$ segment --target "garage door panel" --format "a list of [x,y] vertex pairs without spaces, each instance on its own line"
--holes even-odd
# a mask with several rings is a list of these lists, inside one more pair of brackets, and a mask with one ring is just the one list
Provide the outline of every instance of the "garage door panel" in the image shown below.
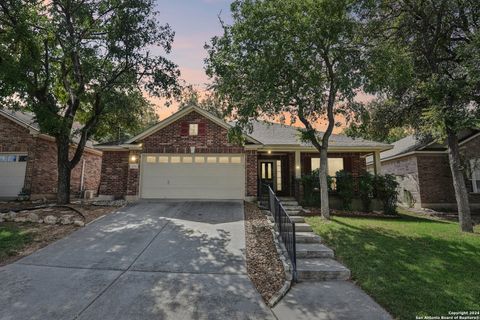
[[19,162],[15,161],[11,162],[0,162],[0,197],[9,198],[16,197],[21,192],[24,185],[26,166],[26,162]]
[[[243,199],[244,195],[245,173],[244,162],[238,163],[178,163],[147,163],[144,156],[142,159],[141,198],[204,199]],[[210,157],[229,157],[229,155],[221,154],[223,155],[207,155]],[[240,155],[233,155],[238,158]],[[174,158],[179,155],[173,155]]]

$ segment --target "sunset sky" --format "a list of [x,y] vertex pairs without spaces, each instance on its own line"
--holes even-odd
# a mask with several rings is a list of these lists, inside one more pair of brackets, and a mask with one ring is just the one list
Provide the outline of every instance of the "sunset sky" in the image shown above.
[[[200,91],[204,91],[209,80],[204,70],[204,60],[206,56],[206,52],[203,45],[214,36],[223,34],[219,21],[218,16],[228,23],[231,22],[230,7],[231,0],[157,0],[156,3],[157,8],[160,13],[159,19],[162,24],[168,23],[175,32],[175,37],[172,51],[168,58],[175,62],[179,66],[181,73],[181,79],[185,80],[187,84],[190,84]],[[163,102],[159,100],[152,100],[156,105],[161,120],[167,117],[177,110],[176,106],[165,107]],[[316,127],[321,130],[326,126],[320,122]],[[368,99],[365,95],[358,95],[361,100]],[[335,132],[341,131],[341,128],[336,128]]]

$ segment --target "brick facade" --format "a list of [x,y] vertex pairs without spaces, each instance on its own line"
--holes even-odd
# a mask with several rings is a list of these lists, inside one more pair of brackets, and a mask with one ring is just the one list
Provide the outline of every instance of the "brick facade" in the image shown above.
[[[51,198],[56,195],[57,185],[57,150],[55,142],[53,138],[39,134],[16,123],[0,115],[0,152],[18,152],[27,154],[27,160],[24,189],[29,193],[32,199],[43,197]],[[101,165],[102,157],[100,152],[86,149],[80,161],[71,172],[71,189],[72,195],[78,195],[80,190],[81,180],[82,164],[85,159],[84,182],[84,190],[88,190],[93,191],[96,195],[100,179]],[[71,148],[71,156],[75,149]]]
[[101,195],[110,195],[116,198],[124,197],[127,193],[127,185],[129,170],[129,151],[104,151],[103,155],[99,193]]
[[248,150],[245,157],[246,175],[245,181],[246,183],[246,196],[253,197],[257,197],[258,188],[257,173],[258,163],[257,150]]
[[[402,200],[404,190],[410,191],[415,200],[415,206],[419,207],[444,209],[456,207],[456,202],[451,173],[448,156],[446,153],[416,153],[416,154],[382,162],[382,172],[396,175],[397,179],[400,183],[400,200]],[[469,162],[469,159],[480,157],[480,137],[476,137],[461,146],[460,150],[463,161]],[[480,194],[471,193],[472,190],[470,181],[467,179],[467,185],[470,192],[469,195],[470,204],[474,207],[478,207],[480,203]]]

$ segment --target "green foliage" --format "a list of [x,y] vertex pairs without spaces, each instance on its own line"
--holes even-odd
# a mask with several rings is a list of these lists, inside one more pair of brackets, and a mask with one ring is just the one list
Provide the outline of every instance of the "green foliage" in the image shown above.
[[363,173],[359,178],[359,196],[362,202],[363,208],[365,212],[370,212],[371,208],[371,203],[375,196],[375,176],[368,172]]
[[33,235],[25,231],[11,223],[6,223],[0,226],[0,264],[11,256],[14,255],[26,245],[33,241]]
[[374,186],[375,196],[381,201],[383,205],[383,209],[385,214],[396,214],[397,203],[398,193],[398,183],[395,178],[395,176],[387,174],[388,175],[376,175],[374,179]]
[[[319,174],[319,169],[317,169],[306,175],[302,175],[301,179],[300,179],[299,183],[301,183],[303,187],[303,192],[304,196],[302,200],[302,205],[312,206],[316,206],[320,205],[320,194],[319,189],[320,191]],[[334,179],[330,176],[327,176],[328,191],[330,192],[334,191],[332,189]]]
[[342,201],[342,208],[345,210],[351,210],[352,201],[354,197],[355,193],[354,189],[355,185],[355,181],[350,173],[344,170],[341,170],[336,173],[336,191]]
[[215,92],[208,92],[210,91],[203,92],[203,97],[201,97],[201,93],[190,85],[183,87],[182,94],[178,97],[179,107],[180,110],[193,105],[198,107],[204,110],[221,119],[225,119],[225,108],[224,103],[218,96]]

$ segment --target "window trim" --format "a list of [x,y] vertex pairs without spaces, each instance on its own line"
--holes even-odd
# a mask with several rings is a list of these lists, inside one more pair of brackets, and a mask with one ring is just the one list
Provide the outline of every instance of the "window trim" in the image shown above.
[[471,172],[472,190],[473,193],[480,193],[480,189],[477,185],[477,181],[480,181],[480,158],[472,158],[474,159],[470,159]]

